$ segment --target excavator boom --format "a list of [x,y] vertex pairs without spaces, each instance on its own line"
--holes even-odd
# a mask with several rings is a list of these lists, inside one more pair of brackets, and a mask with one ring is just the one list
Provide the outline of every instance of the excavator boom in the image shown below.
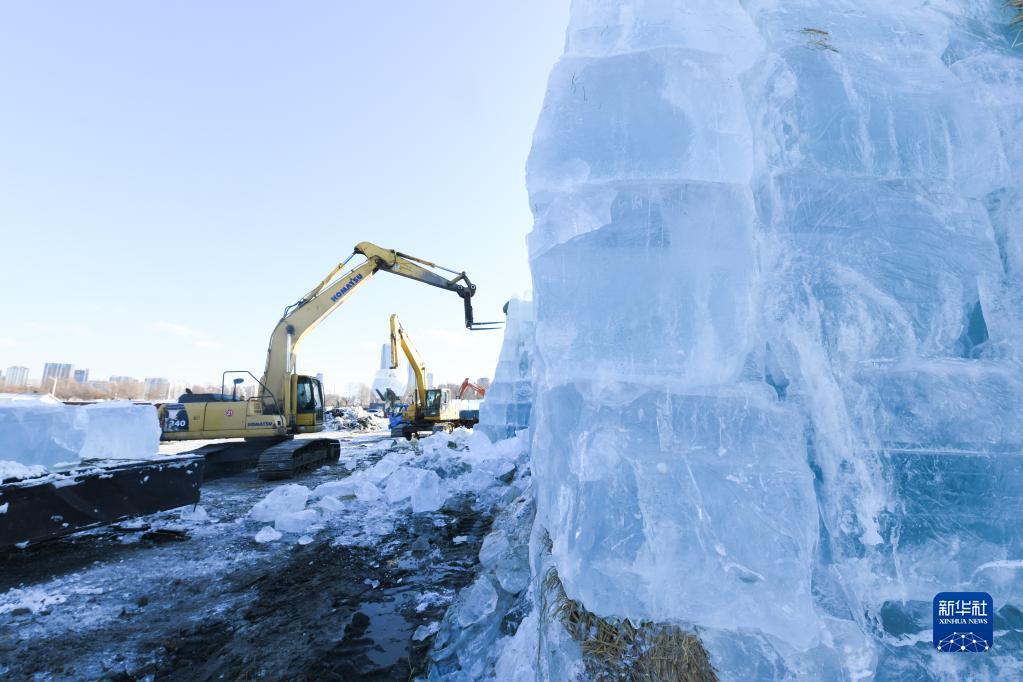
[[416,402],[417,406],[425,405],[427,386],[427,369],[423,359],[402,326],[396,314],[391,314],[390,322],[391,369],[397,369],[399,365],[399,348],[404,352],[413,370],[416,382]]
[[[428,285],[454,292],[463,299],[466,328],[471,330],[492,329],[501,323],[474,321],[471,300],[477,290],[464,271],[456,272],[422,259],[378,246],[369,242],[359,242],[350,257],[333,268],[323,280],[298,301],[287,308],[272,334],[262,383],[282,404],[282,408],[294,417],[289,408],[293,400],[290,376],[296,373],[296,355],[304,336],[341,305],[353,293],[379,272],[385,272],[418,281]],[[365,262],[347,270],[348,264],[357,255],[365,256]],[[437,270],[453,274],[451,278],[438,274]]]

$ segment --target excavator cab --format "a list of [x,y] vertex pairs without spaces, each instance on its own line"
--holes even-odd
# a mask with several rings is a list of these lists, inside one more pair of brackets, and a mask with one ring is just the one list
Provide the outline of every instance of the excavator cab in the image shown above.
[[323,430],[324,418],[324,401],[322,385],[318,378],[301,375],[295,375],[291,378],[294,383],[292,394],[295,398],[296,431],[300,433],[318,432]]
[[447,408],[450,402],[450,393],[449,389],[427,389],[424,409],[424,416],[427,418],[440,418]]

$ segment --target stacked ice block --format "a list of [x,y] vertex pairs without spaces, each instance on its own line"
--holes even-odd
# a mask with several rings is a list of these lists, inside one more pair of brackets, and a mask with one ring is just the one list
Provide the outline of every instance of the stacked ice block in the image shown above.
[[[1015,529],[1023,522],[1023,378],[1019,361],[1023,252],[1023,59],[1000,3],[813,0],[575,0],[563,59],[554,67],[527,168],[535,226],[530,238],[536,317],[536,402],[531,419],[539,521],[550,533],[557,567],[569,595],[601,615],[682,623],[699,631],[724,679],[939,677],[969,673],[994,678],[1021,674],[1022,543]],[[930,599],[944,590],[991,591],[1005,645],[971,662],[931,652]]]

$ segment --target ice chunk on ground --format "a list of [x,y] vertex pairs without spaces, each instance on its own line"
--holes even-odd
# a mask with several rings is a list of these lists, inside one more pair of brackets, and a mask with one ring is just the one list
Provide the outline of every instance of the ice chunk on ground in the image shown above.
[[412,639],[418,642],[426,639],[438,631],[440,623],[435,621],[425,625],[418,627],[414,633]]
[[253,520],[265,522],[272,522],[283,514],[303,510],[311,494],[310,490],[306,487],[298,484],[286,484],[277,487],[262,500],[255,504],[249,514]]
[[284,532],[295,533],[303,533],[318,522],[319,516],[315,509],[302,509],[304,510],[284,512],[277,515],[274,521],[274,526],[276,530]]
[[438,475],[434,471],[429,471],[420,479],[419,484],[413,492],[411,498],[413,512],[418,513],[435,511],[441,507],[447,498],[448,492]]
[[[579,0],[572,5],[565,55],[553,69],[528,164],[527,181],[535,222],[529,241],[535,312],[535,395],[530,429],[539,523],[550,532],[554,559],[567,594],[600,616],[684,623],[700,628],[715,666],[728,679],[882,676],[922,679],[961,676],[964,664],[934,656],[928,640],[931,601],[939,590],[989,590],[1007,618],[1023,608],[1019,582],[977,567],[1020,558],[1013,527],[1023,520],[1020,411],[1023,406],[1023,249],[1018,230],[1023,211],[1023,58],[1000,2],[857,3],[855,14],[840,0],[777,2],[638,0]],[[976,678],[1015,678],[1023,667],[1023,652],[998,648],[969,671]],[[979,500],[1000,500],[995,521]]]
[[84,409],[64,405],[49,396],[21,395],[0,395],[0,455],[6,461],[12,461],[25,466],[40,466],[49,468],[61,464],[75,464],[80,460],[79,454],[87,436],[88,418]]
[[70,409],[83,409],[87,417],[86,438],[79,455],[83,459],[141,459],[150,457],[158,453],[161,431],[155,408],[151,405],[137,405],[127,401],[107,401]]
[[437,474],[430,470],[411,467],[400,467],[387,480],[385,492],[388,501],[392,503],[410,498],[415,513],[433,511],[441,507],[447,496],[447,492]]
[[491,567],[495,565],[500,556],[508,551],[510,547],[507,537],[503,531],[499,529],[487,535],[482,544],[479,554],[480,563],[487,567]]
[[356,487],[354,493],[357,499],[361,502],[371,502],[377,500],[381,495],[378,486],[368,481],[360,481]]
[[326,496],[316,501],[315,506],[327,513],[332,514],[341,511],[345,507],[338,498],[333,496]]
[[460,601],[458,613],[458,621],[462,627],[467,627],[479,621],[494,611],[497,603],[498,595],[492,584],[486,577],[478,578],[468,589],[462,591],[459,596]]
[[179,512],[179,518],[184,521],[197,522],[205,522],[210,520],[210,517],[204,507],[200,505],[196,505],[185,508]]
[[254,537],[255,541],[262,544],[278,540],[282,537],[282,533],[269,526],[265,526],[257,532]]

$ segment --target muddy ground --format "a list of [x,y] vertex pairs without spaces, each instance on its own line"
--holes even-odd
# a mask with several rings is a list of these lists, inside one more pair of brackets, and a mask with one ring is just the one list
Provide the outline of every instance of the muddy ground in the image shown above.
[[[408,680],[423,671],[431,638],[421,636],[443,615],[458,589],[471,582],[481,542],[491,521],[472,512],[471,499],[463,498],[432,514],[397,513],[393,529],[370,546],[340,544],[331,529],[320,532],[309,545],[280,542],[261,546],[251,539],[256,526],[246,519],[249,508],[275,486],[247,473],[205,484],[201,504],[213,519],[191,524],[174,511],[0,556],[0,679],[143,679],[202,680],[225,679]],[[308,474],[295,481],[311,487],[372,464],[387,451],[356,440],[344,442],[341,463]]]

